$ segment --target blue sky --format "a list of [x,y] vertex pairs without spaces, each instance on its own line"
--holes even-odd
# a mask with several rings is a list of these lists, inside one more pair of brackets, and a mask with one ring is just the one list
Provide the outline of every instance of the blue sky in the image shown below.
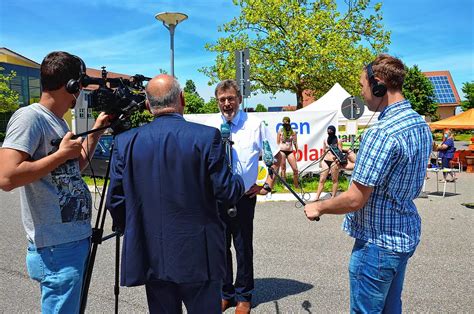
[[[239,9],[229,0],[198,1],[186,0],[145,1],[131,0],[0,0],[0,45],[23,55],[39,63],[49,51],[64,50],[82,57],[88,67],[99,68],[105,65],[109,71],[150,76],[158,74],[160,68],[169,71],[170,65],[169,32],[153,17],[156,13],[170,11],[186,13],[190,18],[177,26],[175,37],[175,74],[183,85],[188,78],[194,81],[201,96],[207,100],[212,96],[214,87],[206,85],[208,80],[198,69],[213,64],[216,55],[205,50],[204,44],[214,42],[223,35],[216,28],[239,14]],[[387,0],[382,2],[385,29],[393,31],[388,52],[399,57],[409,66],[417,64],[422,71],[449,70],[461,96],[462,83],[474,80],[474,0],[441,1],[437,0]],[[260,103],[267,105],[287,105],[296,103],[296,97],[288,92],[271,97],[267,95],[254,96],[247,101],[250,106]]]

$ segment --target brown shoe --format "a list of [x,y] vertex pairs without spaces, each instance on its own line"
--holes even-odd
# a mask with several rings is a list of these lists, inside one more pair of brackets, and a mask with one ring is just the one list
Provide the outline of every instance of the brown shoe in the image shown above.
[[222,312],[224,312],[229,308],[235,306],[235,301],[232,299],[222,299],[221,302],[221,308]]
[[249,314],[251,310],[251,303],[249,302],[237,302],[237,305],[235,310],[235,314]]

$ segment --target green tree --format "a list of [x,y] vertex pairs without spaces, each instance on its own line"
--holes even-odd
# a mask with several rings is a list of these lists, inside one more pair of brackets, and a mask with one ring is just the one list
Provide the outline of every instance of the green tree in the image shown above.
[[184,91],[185,93],[194,94],[198,94],[197,92],[195,83],[191,80],[187,80],[185,84]]
[[206,103],[205,103],[204,107],[202,107],[201,113],[215,113],[219,112],[219,109],[217,101],[215,97],[211,97],[211,99]]
[[143,110],[145,111],[137,111],[132,114],[131,113],[130,119],[132,126],[132,128],[138,127],[142,125],[146,124],[152,121],[153,121],[154,117],[148,110]]
[[336,0],[233,0],[234,5],[240,6],[241,11],[240,15],[217,29],[228,36],[219,38],[215,44],[207,44],[206,49],[217,53],[215,65],[199,69],[210,78],[210,86],[219,80],[227,78],[235,78],[235,68],[234,51],[249,47],[250,51],[250,77],[254,91],[258,90],[265,93],[272,93],[290,91],[296,94],[297,108],[302,108],[303,90],[311,90],[316,98],[320,97],[332,87],[337,81],[352,94],[359,94],[360,88],[358,84],[360,71],[364,65],[373,59],[375,54],[382,52],[390,42],[390,32],[384,31],[382,23],[381,2],[369,7],[370,0],[345,0],[346,6],[344,13],[337,10]]
[[204,98],[200,97],[198,93],[190,93],[186,92],[184,93],[185,103],[185,108],[184,113],[186,114],[190,114],[201,113],[205,103]]
[[406,99],[410,101],[413,109],[421,115],[429,116],[434,119],[438,119],[437,111],[438,107],[435,96],[434,87],[430,80],[421,72],[417,65],[415,65],[411,68],[406,67],[406,75],[403,86],[403,93]]
[[[0,73],[0,113],[6,113],[13,112],[19,108],[19,96],[17,92],[9,88],[9,84],[12,79],[16,76],[16,72],[12,71],[8,74]],[[0,67],[0,72],[3,72],[4,69]]]
[[474,108],[474,81],[470,81],[472,82],[464,82],[463,84],[462,91],[464,94],[466,98],[466,100],[461,102],[461,106],[463,111],[466,111],[472,108]]
[[219,110],[216,99],[213,96],[207,104],[197,91],[195,83],[191,80],[187,80],[184,89],[184,94],[186,106],[185,107],[185,114],[206,113],[214,113],[219,112]]
[[268,109],[262,104],[257,104],[256,109],[255,107],[255,112],[268,112]]

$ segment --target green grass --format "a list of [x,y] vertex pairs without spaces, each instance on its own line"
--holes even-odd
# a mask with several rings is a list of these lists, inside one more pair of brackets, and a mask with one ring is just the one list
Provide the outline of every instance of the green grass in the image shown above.
[[104,183],[104,179],[102,178],[95,178],[95,183],[94,182],[94,178],[93,178],[89,176],[82,176],[83,180],[85,181],[88,186],[94,186],[96,184],[98,187],[102,187]]
[[[319,184],[319,176],[315,176],[311,178],[302,178],[301,183],[305,192],[311,193],[316,192]],[[347,191],[349,185],[349,181],[344,175],[340,175],[339,179],[339,183],[338,190],[341,191]],[[286,190],[281,182],[276,178],[276,183],[273,188],[273,193],[288,193],[288,190]],[[333,184],[329,176],[324,185],[323,192],[331,192]],[[287,177],[286,181],[290,186],[290,187],[294,188],[293,181],[293,177],[290,173]],[[296,192],[300,192],[300,190],[295,190]]]
[[[319,176],[315,176],[311,178],[302,178],[301,181],[304,191],[310,193],[316,192],[317,188],[319,184]],[[104,183],[104,178],[95,178],[96,184],[91,176],[82,176],[87,185],[92,186],[97,185],[98,187],[102,187]],[[338,191],[345,191],[348,189],[349,181],[345,176],[341,175],[339,178],[339,184]],[[288,193],[288,190],[285,190],[283,184],[276,178],[277,183],[274,185],[273,190],[274,193]],[[332,182],[330,176],[325,183],[323,191],[326,192],[330,192],[332,189]],[[287,177],[287,182],[289,183],[290,187],[294,188],[293,183],[293,177],[290,173]],[[300,190],[296,190],[296,192],[300,192]]]

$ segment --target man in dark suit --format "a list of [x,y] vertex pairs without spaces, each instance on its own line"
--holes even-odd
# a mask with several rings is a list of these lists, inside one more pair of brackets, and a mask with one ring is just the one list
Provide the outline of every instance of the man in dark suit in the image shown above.
[[150,313],[181,313],[182,301],[190,313],[221,313],[221,287],[225,272],[225,230],[218,211],[218,201],[235,204],[244,192],[244,184],[240,176],[232,175],[225,157],[225,152],[219,130],[206,126],[185,121],[182,116],[185,103],[179,84],[172,76],[160,75],[150,80],[146,88],[148,108],[155,117],[154,121],[146,125],[123,133],[116,137],[113,148],[109,191],[107,198],[107,207],[113,218],[115,227],[124,233],[121,272],[121,284],[127,286],[145,285]]

